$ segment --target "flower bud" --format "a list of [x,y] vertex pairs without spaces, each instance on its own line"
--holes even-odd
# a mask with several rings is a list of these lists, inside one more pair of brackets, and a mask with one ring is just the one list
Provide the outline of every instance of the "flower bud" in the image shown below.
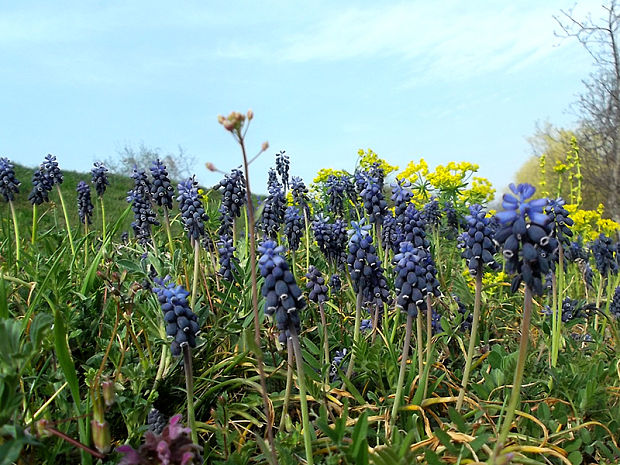
[[113,380],[106,380],[101,383],[104,402],[107,407],[112,406],[115,402],[115,386]]
[[100,423],[96,420],[92,420],[91,422],[93,443],[98,451],[104,454],[110,451],[111,445],[111,436],[109,426],[107,422]]
[[211,162],[208,162],[205,164],[207,169],[212,172],[216,172],[217,170],[216,166]]
[[250,108],[247,112],[247,118],[250,122],[253,118],[254,114],[252,110]]

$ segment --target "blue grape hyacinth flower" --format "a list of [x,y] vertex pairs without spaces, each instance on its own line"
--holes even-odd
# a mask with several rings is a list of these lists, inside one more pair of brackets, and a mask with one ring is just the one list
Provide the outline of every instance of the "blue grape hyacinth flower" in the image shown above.
[[153,287],[153,292],[156,294],[162,310],[164,314],[164,320],[166,324],[166,335],[174,338],[171,343],[171,353],[175,356],[181,355],[183,346],[188,345],[192,348],[196,348],[196,337],[199,331],[199,327],[196,314],[191,310],[187,298],[190,294],[180,285],[176,285],[170,276],[166,276],[163,280],[160,278],[153,279],[158,286]]
[[285,343],[292,335],[289,328],[293,327],[298,334],[301,329],[299,311],[305,307],[305,300],[292,272],[290,271],[288,263],[283,256],[284,248],[272,240],[266,240],[258,248],[260,255],[258,264],[261,275],[264,279],[262,287],[262,294],[265,299],[264,311],[266,315],[274,317],[277,328],[280,332],[279,341]]
[[105,192],[107,187],[110,183],[107,176],[108,169],[100,162],[95,162],[93,167],[91,170],[91,180],[95,187],[98,196],[101,197],[103,196]]
[[81,180],[78,184],[76,189],[77,193],[77,204],[79,219],[82,224],[90,224],[93,222],[91,220],[94,208],[91,199],[91,193],[90,186],[85,182]]
[[5,201],[13,201],[16,193],[19,193],[19,189],[20,183],[15,176],[15,173],[13,165],[8,158],[2,157],[4,158],[0,158],[0,194],[4,197]]

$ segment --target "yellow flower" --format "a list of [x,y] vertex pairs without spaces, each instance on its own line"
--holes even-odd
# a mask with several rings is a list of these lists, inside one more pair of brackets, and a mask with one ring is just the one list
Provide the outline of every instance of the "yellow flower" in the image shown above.
[[426,162],[422,157],[417,164],[411,160],[406,168],[401,172],[396,175],[396,179],[406,179],[413,183],[415,183],[419,180],[419,176],[425,177],[429,172],[428,166]]
[[349,173],[344,170],[338,170],[330,168],[321,168],[318,172],[316,176],[313,180],[313,184],[319,184],[323,183],[327,180],[330,175],[341,176],[349,176]]
[[602,233],[612,237],[620,228],[620,224],[609,219],[602,218],[604,211],[604,207],[601,203],[596,210],[586,210],[578,208],[576,204],[567,204],[565,207],[574,223],[572,230],[576,236],[581,235],[586,243],[594,240]]
[[365,151],[362,149],[358,150],[359,161],[359,165],[363,170],[368,170],[376,163],[378,163],[380,168],[383,170],[385,176],[399,169],[398,166],[391,165],[383,159],[379,158],[377,154],[370,148]]

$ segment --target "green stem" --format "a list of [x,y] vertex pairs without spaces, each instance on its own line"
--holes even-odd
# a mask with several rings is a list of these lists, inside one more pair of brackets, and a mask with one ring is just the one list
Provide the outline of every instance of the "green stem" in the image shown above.
[[246,222],[246,230],[250,240],[250,262],[252,289],[252,303],[257,366],[259,372],[261,388],[261,394],[265,413],[266,423],[266,433],[272,456],[273,463],[277,465],[278,461],[273,440],[273,420],[267,391],[263,355],[261,348],[260,327],[258,301],[257,270],[256,249],[256,240],[254,226],[254,212],[250,186],[248,161],[243,136],[240,130],[238,132],[238,141],[242,151],[246,190]]
[[456,410],[459,411],[462,407],[465,392],[469,378],[473,358],[473,354],[476,346],[479,321],[481,304],[482,278],[482,269],[479,267],[476,274],[475,283],[475,295],[472,327],[471,329],[466,362],[463,377],[462,384],[456,406]]
[[19,231],[16,214],[13,202],[9,199],[9,204],[12,216],[14,227],[16,243],[16,265],[18,265],[19,267],[20,255],[20,238]]
[[355,348],[359,340],[360,332],[361,314],[362,300],[363,298],[361,290],[357,293],[356,306],[356,310],[354,332],[353,345],[349,364],[347,368],[346,377],[350,380],[352,375],[355,357]]
[[554,327],[552,346],[552,356],[551,358],[552,366],[555,367],[557,363],[561,341],[562,317],[564,282],[564,273],[563,264],[564,254],[561,242],[558,246],[558,262],[556,287],[557,291],[557,305],[554,317],[556,321]]
[[191,436],[193,444],[198,444],[198,437],[196,428],[194,408],[193,374],[192,365],[191,347],[186,343],[183,347],[184,367],[187,396],[187,403],[188,421],[191,432]]
[[59,184],[56,184],[57,190],[61,204],[65,220],[66,227],[71,249],[72,251],[72,255],[75,257],[76,252],[75,251],[70,224],[69,221],[65,203]]
[[515,371],[511,395],[499,438],[495,446],[495,450],[497,453],[504,444],[512,425],[512,421],[515,415],[515,411],[519,403],[520,394],[525,364],[527,356],[527,351],[529,339],[529,329],[531,317],[532,303],[532,294],[530,288],[526,284],[525,288],[524,307],[521,330],[521,334],[517,365]]
[[[430,368],[431,359],[432,337],[432,317],[431,298],[431,294],[426,294],[426,304],[427,326],[427,334],[426,357],[426,365],[428,371]],[[424,385],[424,391],[423,398],[426,398],[428,386],[428,376],[425,376]]]
[[307,273],[309,269],[310,249],[310,245],[309,226],[308,217],[306,208],[303,208],[304,213],[305,231],[306,256],[306,271]]
[[171,256],[174,255],[174,248],[172,236],[168,209],[165,205],[163,208],[164,215],[164,219],[165,227],[168,239],[168,243],[171,254]]
[[284,426],[285,421],[288,410],[288,405],[289,403],[292,384],[293,372],[293,348],[290,337],[287,341],[287,377],[285,395],[283,403],[283,407],[279,427],[279,431],[282,431]]
[[418,363],[419,374],[421,378],[424,369],[422,343],[423,339],[422,334],[423,321],[422,320],[423,317],[421,312],[418,308],[418,313],[416,319],[417,339],[416,343],[417,347]]
[[200,254],[200,244],[198,240],[194,239],[193,238],[194,258],[193,283],[192,284],[191,307],[193,310],[195,305],[197,292],[198,278]]
[[32,229],[31,240],[31,244],[34,245],[36,237],[37,223],[37,205],[33,203]]
[[88,238],[87,240],[88,232],[88,223],[86,219],[85,218],[84,229],[85,238],[84,243],[84,257],[85,261],[84,263],[86,269],[88,266]]
[[407,317],[405,338],[403,348],[398,380],[397,387],[391,414],[389,432],[387,433],[393,435],[399,407],[402,394],[405,374],[406,371],[407,361],[412,332],[413,320],[412,316],[408,314]]
[[[324,354],[324,359],[323,366],[330,363],[329,347],[328,334],[327,328],[326,317],[324,309],[324,304],[322,301],[319,305],[319,309],[322,327],[322,334]],[[329,378],[329,371],[326,376]]]
[[305,379],[302,354],[299,339],[294,325],[289,323],[289,328],[291,335],[292,342],[295,353],[296,362],[302,414],[303,433],[306,456],[306,463],[309,465],[313,465],[312,438],[310,427],[307,401],[306,394]]
[[99,196],[101,209],[102,219],[102,242],[105,243],[107,228],[105,214],[105,206],[103,196]]

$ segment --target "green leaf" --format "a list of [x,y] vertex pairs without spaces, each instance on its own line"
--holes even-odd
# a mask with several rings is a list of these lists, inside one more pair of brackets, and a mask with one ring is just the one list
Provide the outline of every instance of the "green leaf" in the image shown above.
[[[356,460],[356,464],[364,463],[368,463],[367,451],[368,447],[367,438],[368,423],[367,416],[367,412],[364,412],[358,419],[353,432],[352,437],[351,453]],[[359,460],[365,456],[365,462],[363,460]]]
[[574,451],[570,453],[569,454],[567,458],[573,465],[580,465],[584,459],[579,451]]
[[449,407],[448,411],[448,415],[450,419],[457,427],[460,432],[467,433],[470,428],[466,424],[462,416],[456,411],[454,407]]

